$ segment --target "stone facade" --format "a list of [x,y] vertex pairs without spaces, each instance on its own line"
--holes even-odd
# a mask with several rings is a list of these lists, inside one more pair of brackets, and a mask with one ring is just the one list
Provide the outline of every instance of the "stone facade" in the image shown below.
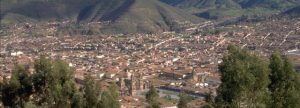
[[121,95],[126,96],[126,95],[133,96],[138,95],[136,94],[138,90],[144,90],[148,88],[149,88],[150,83],[149,82],[149,81],[143,79],[143,74],[141,73],[130,73],[130,77],[129,79],[127,75],[127,78],[120,78],[120,81],[118,82],[119,88],[120,86]]

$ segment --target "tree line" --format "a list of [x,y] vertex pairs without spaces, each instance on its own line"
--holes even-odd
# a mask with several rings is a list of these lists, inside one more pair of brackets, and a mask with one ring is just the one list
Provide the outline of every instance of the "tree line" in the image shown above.
[[241,49],[235,46],[228,46],[228,54],[223,57],[223,62],[218,66],[221,77],[222,84],[219,87],[217,91],[217,96],[209,95],[206,99],[207,103],[203,108],[296,108],[300,107],[300,77],[299,73],[295,71],[294,66],[291,62],[286,55],[282,55],[278,52],[274,51],[268,59],[261,57],[250,51],[246,49]]
[[[148,104],[149,104],[147,108],[162,108],[162,107],[159,102],[159,96],[158,92],[154,86],[151,86],[148,92],[147,91],[145,98],[146,96],[146,100]],[[180,108],[188,108],[188,101],[190,101],[190,99],[189,99],[187,94],[183,92],[179,94],[179,100],[177,104],[177,107]]]
[[[119,96],[119,88],[116,83],[112,83],[109,87],[105,89],[101,88],[100,82],[94,80],[89,74],[85,77],[83,85],[78,87],[76,84],[73,71],[69,67],[63,60],[52,60],[48,59],[44,56],[41,56],[40,59],[35,60],[34,65],[34,70],[35,71],[31,72],[28,66],[20,65],[16,65],[13,70],[10,80],[4,78],[3,82],[0,82],[0,94],[1,102],[4,107],[19,108],[120,108],[121,106],[118,100]],[[162,108],[159,102],[158,103],[159,96],[158,92],[154,86],[151,86],[149,91],[146,93],[146,97],[148,105],[147,108]],[[182,94],[180,100],[178,104],[179,108],[187,108],[187,95]]]
[[39,59],[35,61],[34,66],[34,71],[30,72],[28,67],[21,65],[16,65],[13,70],[12,75],[10,80],[5,79],[1,82],[0,86],[1,94],[0,93],[2,105],[6,107],[19,108],[119,108],[120,104],[118,100],[119,92],[118,87],[114,82],[105,90],[101,88],[99,82],[95,81],[91,76],[87,75],[82,86],[78,88],[75,84],[75,80],[73,76],[73,72],[65,62],[61,60],[56,60],[52,61],[43,56]]

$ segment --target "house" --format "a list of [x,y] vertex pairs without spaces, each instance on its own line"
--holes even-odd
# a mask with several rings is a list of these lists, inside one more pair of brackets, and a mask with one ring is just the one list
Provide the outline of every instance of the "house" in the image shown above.
[[[106,74],[101,72],[99,72],[98,75],[100,79],[104,77]],[[111,77],[111,76],[108,77],[110,77],[112,78],[113,77],[115,77],[113,76]]]
[[[105,73],[105,77],[111,79],[115,76],[117,75],[115,73],[107,72],[109,73]],[[99,76],[101,76],[100,74]]]
[[158,76],[163,77],[164,77],[172,79],[179,80],[186,78],[188,76],[184,73],[174,72],[164,72],[162,73]]
[[180,67],[175,67],[175,71],[174,69],[167,68],[163,69],[161,74],[158,76],[163,77],[165,77],[170,79],[179,80],[188,78],[190,75],[192,70],[191,69],[187,69]]
[[13,52],[12,51],[11,56],[18,56],[24,54],[23,52],[19,51],[17,52]]
[[116,76],[116,73],[117,75],[120,71],[119,67],[114,68],[112,67],[108,67],[106,70],[105,77],[110,79]]

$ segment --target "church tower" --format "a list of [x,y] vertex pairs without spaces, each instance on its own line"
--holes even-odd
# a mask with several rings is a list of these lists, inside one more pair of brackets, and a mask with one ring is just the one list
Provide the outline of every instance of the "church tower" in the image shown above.
[[131,77],[130,86],[130,90],[129,91],[131,96],[132,96],[136,95],[137,85],[136,79],[134,75],[134,73]]
[[195,68],[193,66],[192,71],[192,77],[193,81],[197,81],[195,82],[199,81],[199,77],[195,71]]

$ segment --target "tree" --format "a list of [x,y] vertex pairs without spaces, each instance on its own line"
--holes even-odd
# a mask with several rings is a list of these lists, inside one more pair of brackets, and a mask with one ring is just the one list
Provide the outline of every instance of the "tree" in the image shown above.
[[94,79],[89,75],[85,78],[83,92],[84,92],[84,96],[86,103],[86,107],[91,108],[96,108],[98,104],[98,103],[100,100],[100,88],[98,83],[94,81]]
[[271,55],[270,60],[270,64],[269,66],[271,70],[270,79],[271,79],[271,83],[269,86],[269,90],[271,91],[271,95],[272,99],[271,106],[273,108],[293,108],[299,106],[300,106],[300,100],[299,96],[300,92],[299,85],[299,74],[295,72],[294,68],[292,64],[289,59],[285,56],[281,57],[279,53],[275,52]]
[[[98,83],[90,76],[85,77],[84,86],[78,90],[75,86],[75,82],[72,71],[65,62],[61,60],[57,60],[53,61],[45,58],[47,57],[42,56],[41,58],[35,61],[34,66],[34,73],[30,74],[27,68],[24,68],[24,66],[16,65],[13,71],[11,79],[9,80],[4,79],[4,81],[0,83],[1,97],[1,101],[5,107],[18,107],[33,108],[37,107],[41,108],[45,107],[46,108],[50,107],[67,108],[71,107],[74,108],[94,108],[98,107],[105,108],[119,108],[120,104],[118,101],[119,91],[118,87],[114,82],[108,89],[108,90],[103,92],[103,95],[101,99],[101,90]],[[32,96],[34,98],[29,98]]]
[[[23,105],[19,99],[25,99],[27,98],[20,98],[20,91],[23,91],[30,87],[34,88],[35,92],[27,92],[30,94],[23,97],[28,97],[33,94],[35,101],[34,99],[31,103],[37,106],[56,107],[63,108],[67,107],[82,108],[94,108],[98,107],[105,108],[120,108],[120,103],[118,102],[119,90],[117,85],[113,83],[108,89],[108,91],[104,91],[101,99],[101,90],[99,86],[99,83],[94,80],[91,76],[87,76],[84,81],[84,86],[79,90],[76,89],[72,71],[64,61],[60,60],[51,61],[42,56],[40,59],[36,60],[35,65],[35,72],[29,79],[31,78],[33,82],[29,82],[29,87],[25,86],[27,81],[23,76],[28,74],[20,74],[20,72],[14,75],[14,77],[9,81],[7,89],[4,96],[8,96],[12,98],[11,105]],[[27,99],[24,103],[29,104]],[[21,67],[22,72],[25,72]],[[17,92],[11,92],[15,90]]]
[[160,104],[158,102],[155,102],[151,103],[151,104],[150,108],[161,108]]
[[109,86],[109,91],[113,98],[116,99],[119,97],[119,89],[118,85],[114,82]]
[[118,86],[114,83],[112,83],[108,89],[108,91],[103,91],[102,95],[101,96],[101,101],[98,106],[101,108],[120,108],[120,104],[118,100],[119,92]]
[[26,102],[24,106],[24,108],[39,108],[32,102]]
[[48,98],[46,91],[48,90],[46,89],[50,87],[49,86],[51,80],[49,76],[51,76],[52,69],[52,65],[51,61],[44,56],[41,56],[40,59],[36,60],[35,61],[34,66],[34,70],[35,70],[32,76],[33,84],[36,94],[37,104],[41,105],[46,103]]
[[[24,107],[28,104],[34,104],[39,107],[45,106],[50,107],[70,107],[70,102],[72,98],[76,91],[74,80],[72,76],[74,76],[67,64],[61,60],[57,60],[53,62],[48,59],[42,57],[36,61],[34,65],[35,70],[33,74],[31,75],[27,68],[21,65],[16,65],[14,70],[12,74],[12,78],[9,81],[5,80],[1,87],[1,99],[4,105],[4,106],[17,107]],[[30,96],[33,96],[33,99],[30,99]]]
[[29,97],[33,91],[33,88],[31,84],[31,78],[29,75],[28,69],[27,71],[24,67],[25,66],[17,65],[14,68],[11,79],[8,81],[5,80],[3,86],[3,87],[1,90],[2,95],[2,99],[1,99],[4,105],[4,106],[21,107],[29,98]]
[[207,96],[206,94],[205,101],[206,102],[203,107],[202,105],[202,108],[214,108],[215,104],[214,99],[211,91],[210,94],[209,92]]
[[223,62],[219,66],[219,72],[220,70],[222,84],[220,86],[218,90],[218,96],[216,97],[216,101],[217,107],[229,107],[233,108],[248,107],[266,107],[269,99],[268,89],[267,88],[270,81],[268,80],[269,70],[267,64],[265,61],[254,54],[249,52],[247,49],[241,49],[234,46],[228,46],[228,55],[223,57]]
[[20,106],[20,100],[19,100],[20,98],[18,92],[21,87],[21,85],[18,79],[20,78],[15,74],[11,77],[10,81],[5,81],[3,86],[2,93],[2,99],[1,99],[4,105],[4,106],[8,106],[17,107],[19,104]]
[[284,80],[285,80],[284,76],[284,72],[283,67],[284,69],[284,65],[283,61],[278,52],[276,52],[272,54],[270,58],[270,63],[269,67],[271,70],[270,78],[271,80],[271,84],[269,86],[269,90],[270,90],[272,94],[271,93],[272,99],[272,104],[271,106],[275,108],[282,108],[285,100],[282,99],[284,90]]
[[119,88],[117,84],[116,83],[112,83],[109,88],[108,91],[109,89],[109,93],[111,96],[112,97],[110,101],[112,104],[113,105],[109,108],[119,108],[120,106],[120,102],[119,104],[118,98],[120,93],[119,92]]
[[104,91],[101,96],[101,101],[98,106],[100,107],[98,108],[119,108],[115,106],[113,101],[114,101],[113,97],[108,91]]
[[286,93],[285,92],[286,98],[286,103],[284,105],[285,108],[295,108],[300,106],[300,91],[298,83],[300,79],[297,78],[299,78],[299,74],[295,72],[294,66],[290,60],[285,56],[283,57],[284,61],[284,68],[286,75],[286,80],[284,81],[288,82],[286,84],[286,89],[285,87]]
[[147,102],[151,103],[152,102],[156,100],[159,96],[157,92],[157,91],[154,86],[151,86],[150,89],[146,94],[146,98]]
[[146,94],[146,99],[148,103],[149,103],[151,108],[160,108],[160,106],[158,102],[157,101],[158,97],[159,99],[159,95],[157,91],[154,86],[151,86],[150,89]]
[[53,62],[53,65],[52,70],[48,77],[49,77],[50,81],[48,82],[49,88],[47,88],[47,92],[49,103],[52,103],[54,107],[69,107],[69,100],[70,102],[73,95],[74,95],[76,91],[75,84],[73,77],[73,73],[65,62],[61,60],[57,60]]
[[187,94],[183,93],[182,92],[179,96],[180,98],[179,103],[177,105],[178,108],[188,108],[187,103],[188,105],[188,98]]
[[85,101],[82,93],[80,92],[78,92],[75,94],[74,95],[72,98],[71,107],[74,108],[85,108]]
[[3,102],[2,100],[3,98],[2,94],[3,96],[3,91],[4,85],[3,81],[0,81],[0,99],[1,99],[0,103],[2,106]]

